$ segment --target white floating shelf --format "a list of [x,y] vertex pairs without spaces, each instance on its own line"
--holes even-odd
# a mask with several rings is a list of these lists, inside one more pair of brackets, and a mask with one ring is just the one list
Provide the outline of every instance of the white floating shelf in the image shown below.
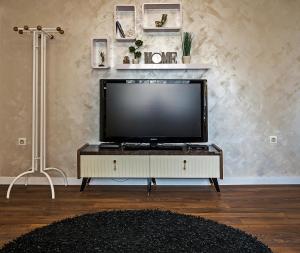
[[[91,65],[93,69],[105,69],[110,68],[109,50],[109,39],[107,38],[92,38],[91,41]],[[105,57],[104,64],[104,66],[98,66],[102,63],[101,62],[100,52],[103,52]]]
[[[115,39],[118,41],[135,41],[136,39],[136,9],[135,5],[115,5],[114,14],[114,25]],[[131,32],[133,34],[129,37],[125,36],[125,38],[121,37],[120,33],[116,27],[116,23],[118,20],[121,25],[123,31],[124,31],[125,35],[129,33]]]
[[202,64],[118,64],[120,65],[116,65],[116,69],[121,70],[207,70],[211,68],[211,66],[210,65]]
[[[143,28],[145,32],[177,32],[181,30],[182,26],[182,8],[180,3],[144,3],[143,6],[142,10],[143,18]],[[156,27],[155,25],[155,21],[160,21],[162,16],[162,14],[167,14],[167,19],[166,24],[162,27]]]

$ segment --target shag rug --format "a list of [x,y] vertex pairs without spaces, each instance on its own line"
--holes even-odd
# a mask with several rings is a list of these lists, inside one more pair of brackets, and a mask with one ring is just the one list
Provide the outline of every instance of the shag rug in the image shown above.
[[272,252],[266,245],[259,241],[254,237],[240,230],[202,218],[165,211],[151,210],[142,210],[140,211],[110,211],[84,215],[66,219],[35,230],[16,239],[5,245],[0,251],[2,253],[14,252],[15,253],[28,252],[32,253],[41,252],[45,253],[49,252],[53,253],[58,252],[68,253],[95,252],[126,252],[134,253],[149,252],[153,253],[168,252],[227,253],[268,253]]

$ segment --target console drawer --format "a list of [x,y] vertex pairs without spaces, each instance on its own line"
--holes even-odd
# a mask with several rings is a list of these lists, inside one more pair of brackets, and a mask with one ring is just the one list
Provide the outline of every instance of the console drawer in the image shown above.
[[80,165],[81,177],[121,177],[136,178],[149,177],[150,172],[149,169],[149,156],[119,155],[80,155]]
[[173,156],[150,156],[150,173],[151,177],[164,178],[220,178],[220,160],[219,156]]

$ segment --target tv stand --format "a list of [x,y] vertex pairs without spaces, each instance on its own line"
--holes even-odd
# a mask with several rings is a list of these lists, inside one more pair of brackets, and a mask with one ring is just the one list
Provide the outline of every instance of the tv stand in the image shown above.
[[216,191],[220,193],[220,188],[218,183],[218,179],[223,179],[223,153],[221,148],[214,144],[203,146],[193,146],[192,148],[187,145],[178,149],[175,144],[176,149],[168,148],[165,144],[162,149],[154,149],[149,145],[140,144],[132,149],[124,146],[117,148],[106,148],[100,145],[92,145],[86,144],[77,150],[77,173],[78,179],[82,178],[82,183],[80,191],[83,191],[92,178],[147,178],[147,191],[149,196],[152,188],[152,184],[156,184],[156,178],[206,178],[214,186]]

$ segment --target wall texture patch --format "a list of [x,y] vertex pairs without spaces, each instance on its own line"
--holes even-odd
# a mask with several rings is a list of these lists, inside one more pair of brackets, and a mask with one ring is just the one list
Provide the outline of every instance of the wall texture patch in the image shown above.
[[[129,55],[128,50],[129,43],[114,41],[113,7],[120,1],[29,0],[25,1],[9,0],[1,0],[0,5],[0,132],[0,176],[14,176],[30,166],[31,146],[31,109],[32,45],[30,36],[16,34],[12,29],[13,26],[29,25],[62,26],[66,34],[48,42],[48,91],[47,143],[48,165],[63,168],[69,176],[76,176],[76,149],[85,142],[97,143],[99,138],[99,78],[208,78],[209,98],[209,140],[221,146],[225,153],[225,177],[293,176],[299,176],[300,152],[300,60],[300,1],[246,0],[229,0],[211,1],[183,0],[183,30],[195,33],[192,51],[192,62],[208,63],[214,66],[209,72],[189,71],[117,71],[112,66],[122,63],[124,55]],[[137,5],[137,27],[138,37],[144,41],[143,52],[152,52],[167,51],[179,52],[178,59],[181,58],[181,38],[178,33],[156,34],[142,32],[141,5],[143,1],[125,1]],[[112,42],[111,48],[112,70],[92,70],[90,62],[90,37],[109,37]],[[28,146],[16,146],[17,137],[25,137],[29,140]],[[269,135],[278,135],[278,144],[269,144]]]

